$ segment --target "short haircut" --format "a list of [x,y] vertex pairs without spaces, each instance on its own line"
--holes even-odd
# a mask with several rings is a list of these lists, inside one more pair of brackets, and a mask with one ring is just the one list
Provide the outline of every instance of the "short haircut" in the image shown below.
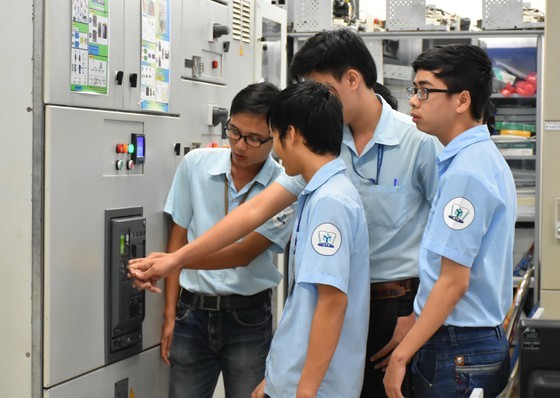
[[471,114],[475,120],[482,120],[492,91],[493,74],[492,69],[492,62],[485,51],[476,45],[461,45],[453,44],[433,47],[420,54],[412,64],[414,71],[423,70],[432,72],[435,76],[443,81],[451,92],[458,93],[464,90],[469,91],[471,98]]
[[268,112],[269,108],[273,101],[280,91],[275,85],[267,82],[250,84],[236,94],[232,101],[230,109],[230,117],[238,113],[247,113],[249,114],[266,116]]
[[372,55],[358,33],[349,29],[338,29],[329,31],[322,31],[309,38],[295,54],[291,62],[289,72],[292,81],[301,81],[312,72],[324,72],[331,73],[337,81],[340,81],[347,69],[352,68],[360,72],[368,88],[373,89],[377,80],[377,69]]
[[339,155],[342,142],[343,120],[342,105],[331,87],[312,81],[307,81],[292,85],[282,91],[276,98],[270,108],[268,115],[269,128],[279,133],[280,143],[284,142],[289,126],[293,126],[303,137],[306,145],[312,152],[320,155],[327,154]]

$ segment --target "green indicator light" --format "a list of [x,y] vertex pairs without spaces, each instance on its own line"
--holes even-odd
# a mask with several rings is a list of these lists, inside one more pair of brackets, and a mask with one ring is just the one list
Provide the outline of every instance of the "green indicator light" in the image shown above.
[[134,144],[129,144],[128,147],[128,151],[130,154],[134,153],[135,148]]
[[125,237],[126,236],[122,235],[120,237],[120,254],[121,256],[124,255],[125,251]]

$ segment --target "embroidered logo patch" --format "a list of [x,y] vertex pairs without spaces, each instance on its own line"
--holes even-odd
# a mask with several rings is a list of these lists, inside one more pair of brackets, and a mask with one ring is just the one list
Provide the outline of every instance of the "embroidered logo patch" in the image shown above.
[[272,218],[273,224],[276,228],[283,228],[286,224],[292,217],[294,212],[292,207],[290,206],[289,206]]
[[470,201],[461,197],[457,197],[448,202],[444,209],[443,217],[446,225],[453,230],[461,230],[466,228],[473,222],[475,215],[475,211],[474,207]]
[[326,255],[328,256],[333,255],[337,252],[340,247],[341,243],[341,234],[338,228],[334,225],[330,223],[325,223],[316,227],[313,232],[312,237],[312,245],[316,252],[322,255]]

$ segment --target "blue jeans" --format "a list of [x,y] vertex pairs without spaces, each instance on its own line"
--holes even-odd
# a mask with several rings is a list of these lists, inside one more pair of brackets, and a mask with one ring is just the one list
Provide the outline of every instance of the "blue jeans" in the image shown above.
[[419,351],[414,358],[412,366],[414,390],[414,398],[435,397],[469,397],[475,388],[483,388],[485,398],[497,396],[506,386],[510,370],[509,347],[504,331],[502,327],[487,327],[465,328],[449,326],[442,326]]
[[270,299],[258,307],[243,309],[216,311],[209,311],[191,307],[179,300],[170,355],[171,368],[169,398],[211,398],[215,389],[220,372],[223,376],[226,398],[247,398],[264,377],[266,357],[268,353],[272,336],[272,317]]

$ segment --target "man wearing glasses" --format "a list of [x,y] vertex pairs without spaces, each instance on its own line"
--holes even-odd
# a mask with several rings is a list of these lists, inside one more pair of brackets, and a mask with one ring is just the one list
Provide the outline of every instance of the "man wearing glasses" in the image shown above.
[[413,120],[419,128],[437,137],[445,147],[438,157],[439,186],[431,208],[420,251],[420,284],[414,305],[418,320],[392,354],[384,379],[387,395],[391,398],[402,398],[401,385],[407,362],[412,361],[414,397],[467,397],[477,388],[483,388],[485,397],[496,397],[506,385],[509,374],[509,346],[502,324],[512,300],[512,259],[516,211],[515,184],[509,167],[490,138],[487,126],[483,124],[483,118],[492,90],[492,63],[485,51],[474,45],[447,45],[428,49],[412,63],[415,72],[414,87],[408,89]]
[[[211,398],[221,371],[223,377],[226,395],[235,398],[248,398],[255,386],[264,378],[265,362],[272,335],[271,289],[279,283],[281,276],[272,262],[272,253],[283,251],[292,230],[292,208],[288,207],[283,213],[272,219],[240,241],[207,257],[195,265],[198,270],[186,269],[167,276],[165,283],[165,306],[161,342],[161,355],[164,362],[171,366],[169,397],[194,398]],[[271,83],[252,84],[240,91],[232,101],[229,119],[224,129],[231,149],[198,149],[188,153],[178,166],[164,210],[173,218],[167,251],[174,252],[202,234],[232,210],[267,187],[283,172],[282,167],[271,157],[272,143],[266,118],[269,106],[279,91]]]

